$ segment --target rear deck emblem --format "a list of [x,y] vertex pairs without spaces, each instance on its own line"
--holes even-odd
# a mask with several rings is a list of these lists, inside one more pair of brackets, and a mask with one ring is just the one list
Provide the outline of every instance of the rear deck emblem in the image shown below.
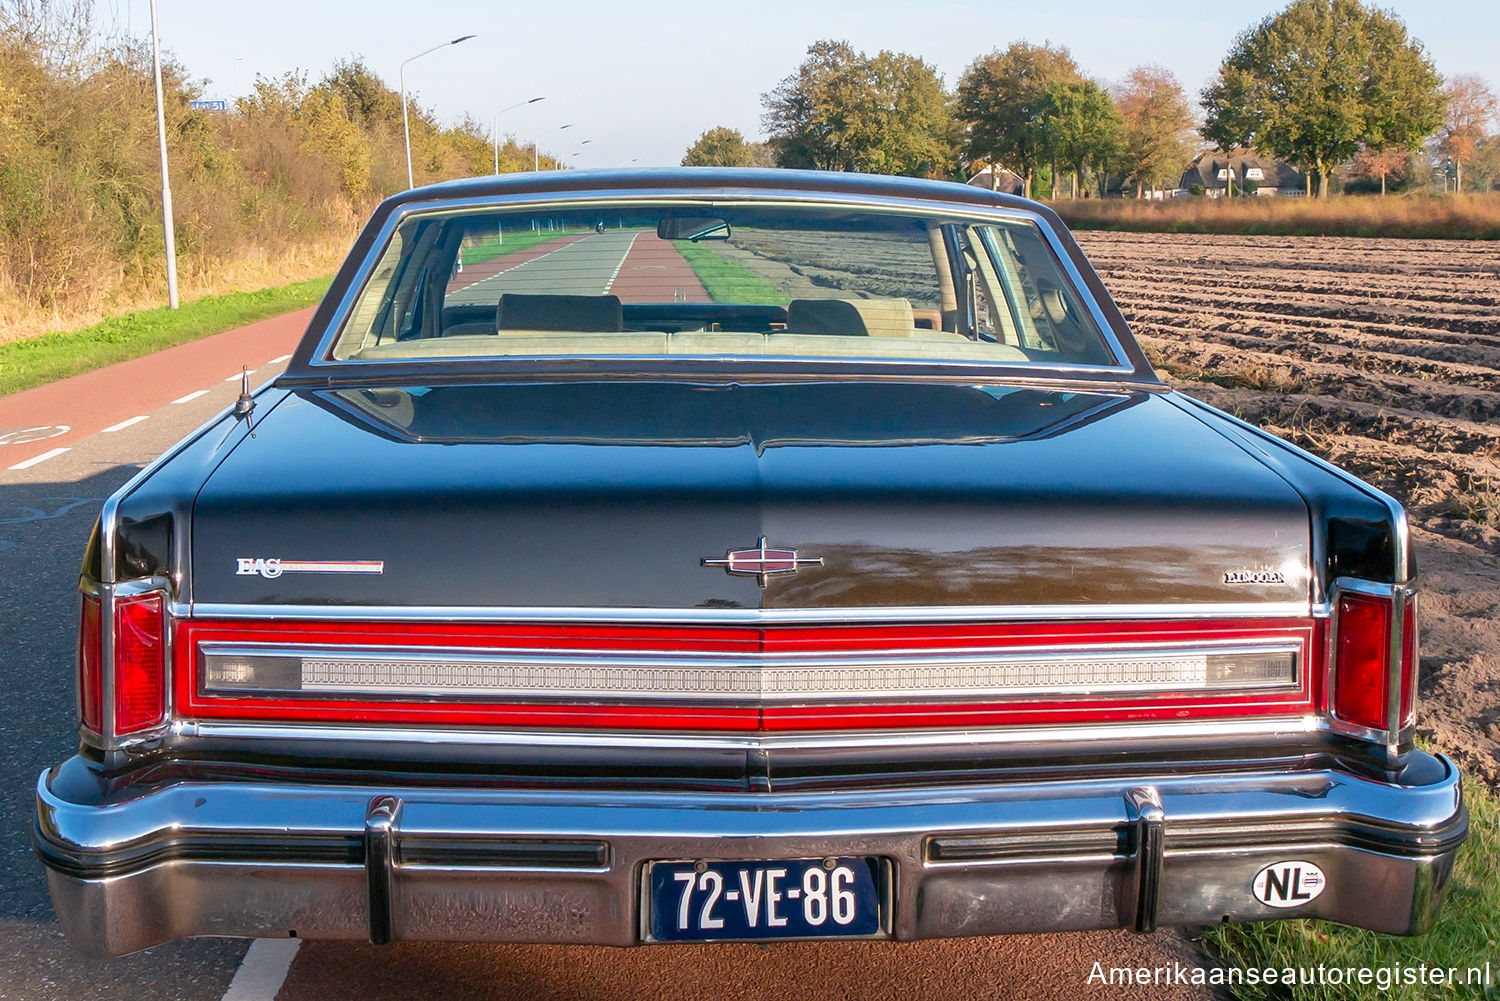
[[383,561],[362,560],[348,561],[296,561],[277,558],[236,558],[236,575],[259,575],[267,579],[275,579],[286,573],[363,574],[383,574]]
[[821,557],[809,558],[798,558],[796,550],[769,548],[765,537],[760,537],[757,548],[729,551],[723,559],[702,558],[701,566],[721,566],[731,575],[754,576],[761,588],[767,587],[769,576],[794,573],[802,566],[822,566],[824,561]]

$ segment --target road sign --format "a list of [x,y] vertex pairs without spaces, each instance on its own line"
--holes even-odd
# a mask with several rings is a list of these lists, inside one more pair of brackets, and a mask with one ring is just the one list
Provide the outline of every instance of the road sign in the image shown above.
[[225,112],[227,109],[227,101],[223,100],[194,100],[190,102],[190,108],[193,110],[215,112]]

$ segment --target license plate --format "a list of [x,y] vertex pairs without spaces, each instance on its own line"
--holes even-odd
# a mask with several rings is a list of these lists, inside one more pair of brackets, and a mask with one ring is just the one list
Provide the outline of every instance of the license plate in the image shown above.
[[883,934],[882,897],[884,862],[874,857],[761,861],[676,861],[651,863],[647,875],[648,934],[653,941],[683,941],[873,937]]

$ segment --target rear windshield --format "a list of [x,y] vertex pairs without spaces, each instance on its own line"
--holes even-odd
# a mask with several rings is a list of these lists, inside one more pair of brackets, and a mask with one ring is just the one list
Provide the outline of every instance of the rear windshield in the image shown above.
[[901,359],[1015,364],[1107,366],[1118,363],[1080,292],[1039,227],[1027,219],[983,220],[870,213],[839,208],[714,205],[626,205],[550,211],[415,213],[396,226],[331,349],[332,361],[360,361],[566,356],[668,356]]

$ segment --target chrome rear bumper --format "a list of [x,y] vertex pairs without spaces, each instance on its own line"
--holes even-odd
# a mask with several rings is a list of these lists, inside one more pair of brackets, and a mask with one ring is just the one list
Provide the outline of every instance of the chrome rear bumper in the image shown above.
[[[1189,924],[1313,915],[1392,934],[1418,934],[1432,925],[1468,822],[1455,767],[1443,758],[1430,761],[1428,785],[1393,785],[1335,770],[1187,775],[1175,770],[1106,779],[783,794],[586,791],[299,784],[291,782],[181,781],[148,791],[83,789],[77,759],[40,776],[35,841],[63,927],[76,948],[95,955],[122,955],[178,938],[204,935],[389,940],[401,939],[633,945],[642,941],[640,907],[643,864],[656,859],[765,859],[872,855],[892,860],[894,873],[887,927],[899,939]],[[1314,863],[1327,875],[1327,889],[1305,904],[1279,910],[1257,900],[1250,885],[1263,866],[1291,859]]]

